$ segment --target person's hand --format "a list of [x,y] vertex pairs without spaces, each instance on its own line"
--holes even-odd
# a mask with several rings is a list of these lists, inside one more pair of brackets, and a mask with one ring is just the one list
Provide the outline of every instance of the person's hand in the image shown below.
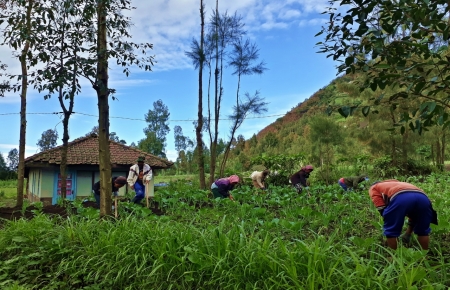
[[411,241],[411,235],[406,233],[404,233],[404,234],[400,236],[400,238],[402,242],[402,243],[407,244],[409,244]]
[[134,190],[134,185],[130,187],[132,191],[133,190]]

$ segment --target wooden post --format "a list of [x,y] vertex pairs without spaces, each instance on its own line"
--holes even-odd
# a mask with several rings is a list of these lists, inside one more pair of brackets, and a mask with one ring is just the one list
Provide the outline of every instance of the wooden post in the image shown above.
[[119,197],[115,196],[115,202],[114,200],[115,208],[115,217],[117,220],[118,216],[118,202],[117,198]]

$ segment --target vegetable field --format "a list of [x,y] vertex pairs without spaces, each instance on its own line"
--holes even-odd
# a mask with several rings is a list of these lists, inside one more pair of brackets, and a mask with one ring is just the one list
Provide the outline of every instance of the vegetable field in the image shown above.
[[0,244],[0,289],[13,289],[447,289],[450,285],[450,259],[449,210],[450,180],[449,175],[431,175],[426,177],[397,178],[417,185],[428,193],[438,214],[439,226],[432,225],[430,252],[421,251],[416,239],[409,245],[401,245],[397,251],[388,250],[383,244],[382,219],[371,203],[366,190],[345,193],[337,186],[311,186],[309,192],[299,196],[292,187],[271,187],[265,192],[243,185],[233,190],[234,202],[227,199],[213,200],[207,191],[198,190],[189,183],[181,181],[173,182],[168,187],[158,188],[155,203],[164,214],[159,216],[147,208],[125,202],[119,203],[119,219],[98,220],[98,210],[75,203],[76,212],[64,218],[46,215],[36,210],[33,220],[1,221]]

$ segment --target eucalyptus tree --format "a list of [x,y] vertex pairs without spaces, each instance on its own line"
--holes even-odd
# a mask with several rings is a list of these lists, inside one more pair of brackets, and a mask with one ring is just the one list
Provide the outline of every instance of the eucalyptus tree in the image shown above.
[[15,51],[14,55],[19,59],[21,72],[18,75],[8,74],[8,77],[14,81],[11,85],[2,86],[3,90],[11,90],[20,94],[20,127],[19,140],[18,163],[17,173],[18,175],[16,205],[21,207],[23,203],[24,178],[25,168],[24,162],[25,156],[26,134],[26,99],[30,82],[29,77],[29,68],[36,65],[37,61],[33,57],[33,48],[40,40],[36,32],[45,30],[46,26],[46,20],[48,16],[47,11],[43,9],[40,1],[30,0],[4,0],[0,2],[2,7],[0,14],[0,25],[4,25],[2,32],[3,36],[1,45],[7,45]]
[[[420,100],[420,104],[411,109],[402,119],[403,124],[400,128],[404,132],[406,127],[421,133],[426,126],[441,125],[448,126],[450,122],[448,114],[445,110],[449,108],[450,78],[450,67],[448,47],[450,24],[448,20],[450,5],[448,1],[439,0],[421,1],[409,0],[399,1],[377,0],[329,0],[330,7],[323,13],[329,15],[329,22],[317,35],[325,34],[324,40],[318,43],[321,52],[339,62],[338,73],[353,73],[359,71],[367,73],[369,77],[360,84],[362,89],[370,88],[375,91],[378,87],[382,90],[388,86],[395,86],[402,88],[391,95],[379,94],[369,106],[360,107],[366,116],[373,106],[385,100],[394,107],[399,98]],[[356,107],[342,107],[341,114],[348,117]]]
[[41,134],[41,137],[36,144],[37,145],[39,146],[40,151],[44,151],[56,147],[58,138],[58,133],[57,131],[52,129],[48,129]]
[[19,166],[20,159],[19,154],[19,152],[15,147],[8,152],[7,161],[8,159],[8,166],[9,170],[13,171],[17,171]]
[[[132,21],[124,15],[123,11],[133,9],[130,0],[87,0],[62,0],[57,2],[41,0],[39,8],[31,14],[38,19],[30,23],[40,23],[39,43],[33,37],[34,44],[39,44],[39,53],[35,56],[29,54],[32,64],[40,62],[44,63],[44,68],[36,73],[41,77],[35,84],[38,89],[48,91],[47,97],[56,92],[61,104],[63,99],[69,100],[69,108],[64,111],[67,122],[72,110],[74,97],[81,89],[78,80],[81,76],[88,80],[97,93],[99,118],[99,152],[101,199],[100,216],[111,215],[111,169],[109,145],[109,99],[115,91],[108,85],[108,62],[111,58],[115,60],[117,65],[124,67],[123,72],[127,77],[130,72],[129,66],[135,65],[144,70],[150,70],[153,63],[153,57],[144,56],[147,50],[153,48],[150,43],[137,44],[126,40],[131,37],[129,30]],[[21,42],[25,33],[17,37]],[[142,55],[135,53],[138,49]],[[68,139],[68,134],[63,137]]]
[[147,114],[145,114],[145,119],[148,124],[146,128],[143,130],[146,136],[147,137],[139,141],[138,146],[140,149],[150,153],[161,157],[166,158],[165,150],[166,142],[166,136],[169,132],[170,128],[167,122],[169,121],[170,113],[167,106],[160,99],[153,103],[153,110],[149,110]]
[[79,56],[80,69],[97,93],[99,121],[99,150],[101,201],[100,216],[111,215],[111,170],[109,140],[110,135],[109,128],[109,96],[114,100],[114,89],[110,87],[108,81],[109,76],[108,59],[114,59],[116,64],[124,68],[123,72],[127,77],[130,72],[130,67],[134,65],[149,72],[153,63],[153,56],[146,56],[147,51],[153,48],[152,44],[146,43],[135,43],[126,40],[132,37],[129,31],[132,23],[130,18],[124,15],[124,11],[133,9],[130,0],[96,0],[84,1],[80,0],[80,5],[84,5],[82,16],[83,24],[91,28],[85,36],[86,47],[85,51],[86,55]]

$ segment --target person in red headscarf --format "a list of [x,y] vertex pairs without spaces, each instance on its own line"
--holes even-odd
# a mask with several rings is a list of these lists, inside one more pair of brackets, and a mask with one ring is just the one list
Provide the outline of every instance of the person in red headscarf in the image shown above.
[[312,165],[307,165],[303,167],[302,166],[301,170],[295,173],[290,177],[290,181],[291,183],[296,189],[298,193],[301,193],[303,189],[304,188],[308,187],[307,182],[307,177],[308,179],[310,174],[314,169]]
[[239,177],[236,175],[232,175],[232,176],[224,178],[217,179],[211,186],[211,189],[214,196],[214,198],[229,198],[230,200],[234,200],[233,196],[231,195],[230,191],[233,190],[236,184],[239,183]]

